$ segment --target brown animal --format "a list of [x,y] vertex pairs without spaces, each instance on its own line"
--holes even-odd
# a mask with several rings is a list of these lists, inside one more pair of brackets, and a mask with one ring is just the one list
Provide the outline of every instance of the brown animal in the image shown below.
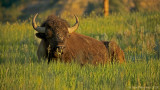
[[69,25],[66,21],[53,15],[48,16],[48,17],[41,26],[37,26],[35,20],[38,14],[36,14],[33,19],[32,24],[33,28],[39,32],[35,35],[38,37],[42,39],[38,49],[38,55],[39,59],[42,57],[48,57],[48,62],[50,62],[50,60],[55,60],[59,59],[64,62],[71,62],[72,60],[78,62],[83,65],[84,64],[88,63],[96,65],[97,64],[105,64],[109,58],[108,55],[109,55],[104,44],[102,42],[90,37],[73,32],[78,28],[79,24],[79,21],[77,16],[75,16],[76,20],[76,22],[71,28]]
[[117,62],[121,63],[125,62],[125,59],[123,50],[113,41],[102,41],[105,45],[109,54],[109,58],[110,62]]

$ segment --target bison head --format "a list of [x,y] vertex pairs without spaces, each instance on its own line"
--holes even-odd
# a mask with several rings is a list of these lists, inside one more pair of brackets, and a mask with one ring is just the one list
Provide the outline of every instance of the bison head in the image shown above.
[[76,20],[76,23],[71,27],[69,27],[69,23],[68,25],[67,21],[64,20],[57,17],[53,15],[48,16],[47,20],[45,21],[44,22],[41,26],[37,26],[36,22],[35,21],[36,18],[38,14],[36,14],[33,19],[32,21],[32,25],[35,30],[39,32],[38,33],[45,35],[45,37],[51,48],[51,50],[56,51],[56,50],[61,51],[65,48],[65,43],[67,42],[67,38],[69,38],[70,34],[75,31],[78,27],[79,25],[79,21],[77,16],[75,16]]

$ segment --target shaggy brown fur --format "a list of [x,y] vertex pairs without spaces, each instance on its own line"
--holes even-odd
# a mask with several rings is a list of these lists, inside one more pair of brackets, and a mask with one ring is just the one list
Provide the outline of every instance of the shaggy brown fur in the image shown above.
[[106,62],[108,58],[108,52],[106,52],[105,47],[103,43],[97,40],[90,37],[75,33],[72,33],[71,37],[69,38],[68,39],[66,44],[66,48],[64,50],[64,55],[62,57],[66,59],[63,61],[67,62],[73,59],[73,57],[75,61],[76,60],[82,64],[90,63],[92,64],[96,64],[100,63],[102,64],[106,63]]
[[109,54],[109,58],[111,59],[108,59],[112,62],[117,62],[121,63],[125,62],[125,59],[123,50],[113,41],[102,41],[105,45]]
[[[62,45],[63,47],[60,59],[65,62],[70,62],[73,60],[83,65],[84,64],[88,63],[96,65],[97,64],[102,63],[100,64],[105,64],[109,58],[108,55],[109,55],[107,50],[106,52],[106,48],[105,46],[102,42],[87,36],[82,35],[77,33],[69,33],[68,30],[69,24],[64,20],[57,17],[53,15],[52,15],[48,17],[48,19],[40,26],[46,27],[46,33],[44,34],[37,33],[36,36],[42,39],[43,39],[44,42],[47,43],[51,50],[49,52],[48,61],[50,61],[52,59],[56,60],[58,58],[57,53],[61,51],[59,51],[59,47],[56,46]],[[48,49],[47,44],[44,44],[47,45],[42,48],[47,47]],[[46,52],[46,49],[44,49],[44,52]],[[44,54],[42,55],[46,55],[48,54]],[[58,48],[58,52],[57,51]]]

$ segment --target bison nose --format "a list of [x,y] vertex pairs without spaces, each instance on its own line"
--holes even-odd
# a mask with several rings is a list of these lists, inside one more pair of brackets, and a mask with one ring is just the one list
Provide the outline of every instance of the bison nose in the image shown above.
[[57,48],[61,50],[65,47],[62,46],[57,47]]
[[59,45],[56,47],[60,50],[62,50],[66,47],[63,45]]
[[62,57],[61,56],[63,53],[64,46],[57,46],[57,49],[56,53],[57,51],[56,56],[58,55],[58,57]]

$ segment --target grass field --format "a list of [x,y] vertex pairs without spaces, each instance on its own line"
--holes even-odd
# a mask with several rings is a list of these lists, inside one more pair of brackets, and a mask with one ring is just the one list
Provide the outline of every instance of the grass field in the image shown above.
[[[38,62],[36,52],[38,45],[39,40],[35,36],[35,32],[32,27],[30,20],[24,22],[6,23],[7,24],[0,23],[0,86],[0,90],[6,90],[10,89],[15,90],[20,89],[24,89],[28,90],[33,89],[38,90],[36,89],[67,90],[69,89],[74,90],[80,90],[85,89],[92,90],[103,89],[101,90],[116,89],[160,89],[160,13],[133,13],[131,14],[122,15],[120,14],[113,14],[105,18],[97,16],[92,16],[84,18],[80,18],[80,24],[79,28],[76,32],[86,35],[90,36],[99,40],[112,40],[117,42],[124,51],[126,60],[128,62],[121,64],[116,63],[96,66],[90,65],[86,65],[82,67],[78,64],[73,62],[69,63],[55,62],[48,65],[46,61]],[[76,21],[76,20],[68,18],[64,18],[72,24]]]

